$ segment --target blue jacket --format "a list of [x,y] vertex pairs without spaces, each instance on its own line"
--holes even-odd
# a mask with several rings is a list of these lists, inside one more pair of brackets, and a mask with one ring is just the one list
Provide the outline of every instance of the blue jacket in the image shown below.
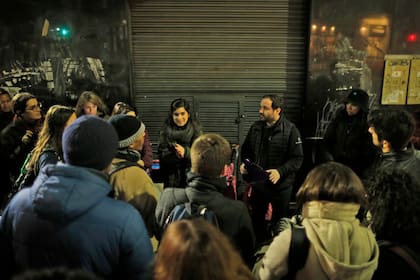
[[106,180],[105,174],[95,170],[58,163],[57,165],[49,165],[42,169],[33,186],[25,189],[16,194],[3,213],[0,225],[0,259],[2,266],[0,273],[0,279],[7,279],[13,273],[28,269],[62,266],[73,268],[81,268],[95,273],[106,279],[145,279],[149,272],[149,267],[153,258],[153,253],[148,234],[141,216],[130,204],[107,197],[112,188]]

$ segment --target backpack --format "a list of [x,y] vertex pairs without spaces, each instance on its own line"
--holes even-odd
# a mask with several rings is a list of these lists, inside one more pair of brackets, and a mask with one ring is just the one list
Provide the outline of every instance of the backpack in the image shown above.
[[186,203],[179,204],[175,206],[168,216],[163,226],[163,231],[165,231],[169,224],[175,221],[186,219],[190,219],[201,218],[214,225],[219,229],[219,223],[216,214],[211,210],[206,207],[208,206],[198,204],[193,202],[184,202]]

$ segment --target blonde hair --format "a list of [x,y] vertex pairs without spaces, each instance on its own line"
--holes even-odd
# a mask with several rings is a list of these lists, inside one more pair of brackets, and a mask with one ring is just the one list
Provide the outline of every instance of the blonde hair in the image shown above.
[[58,105],[54,105],[49,108],[46,114],[41,131],[39,133],[37,142],[32,152],[31,158],[26,166],[26,170],[34,170],[36,174],[40,171],[37,168],[37,164],[42,153],[44,149],[48,146],[54,150],[61,159],[62,157],[62,147],[61,140],[64,129],[66,124],[68,120],[74,112],[73,108],[66,106]]

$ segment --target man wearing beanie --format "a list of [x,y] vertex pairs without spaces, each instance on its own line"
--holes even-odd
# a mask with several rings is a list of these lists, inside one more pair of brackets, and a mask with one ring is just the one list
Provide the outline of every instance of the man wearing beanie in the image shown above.
[[371,141],[371,137],[368,131],[367,119],[367,115],[369,111],[369,97],[367,93],[360,89],[351,89],[344,102],[344,108],[339,110],[329,125],[324,136],[324,141],[327,151],[335,162],[339,162],[348,166],[357,174],[361,176],[366,168],[373,162],[377,151]]
[[29,269],[56,267],[80,268],[94,273],[105,279],[145,279],[148,274],[148,269],[153,257],[153,252],[144,222],[138,212],[129,204],[114,200],[108,196],[112,189],[107,180],[106,172],[117,151],[118,137],[112,126],[102,119],[92,116],[82,116],[65,129],[62,140],[64,163],[48,165],[41,170],[32,187],[24,189],[15,195],[3,213],[0,225],[0,256],[3,266],[0,272],[0,279],[8,279],[14,274]]
[[109,173],[110,177],[110,182],[113,187],[115,198],[121,200],[128,202],[134,206],[141,214],[144,220],[149,233],[150,237],[154,236],[156,225],[154,212],[156,208],[158,196],[157,190],[154,186],[152,179],[141,166],[141,155],[138,151],[142,149],[145,137],[145,125],[135,117],[129,115],[121,114],[113,116],[107,121],[113,126],[117,133],[118,137],[118,152],[112,163]]

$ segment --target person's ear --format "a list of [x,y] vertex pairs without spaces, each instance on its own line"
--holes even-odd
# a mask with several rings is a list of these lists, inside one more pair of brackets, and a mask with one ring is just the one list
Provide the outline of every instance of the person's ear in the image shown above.
[[386,152],[392,151],[392,147],[390,142],[386,140],[382,140],[381,142],[382,146],[382,150]]

